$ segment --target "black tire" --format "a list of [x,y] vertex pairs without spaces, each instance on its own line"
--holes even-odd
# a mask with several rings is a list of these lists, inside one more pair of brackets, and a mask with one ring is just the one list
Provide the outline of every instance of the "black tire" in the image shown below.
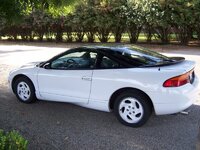
[[[114,112],[118,120],[123,124],[127,126],[134,127],[139,127],[145,124],[151,115],[152,113],[152,106],[150,100],[146,95],[139,91],[135,90],[130,90],[120,94],[116,99],[114,105]],[[135,106],[141,108],[135,108],[127,105],[132,105],[128,99],[131,99],[133,103],[135,99]],[[135,112],[134,109],[136,110],[140,109],[142,110],[141,113]],[[133,122],[135,120],[131,118],[133,117],[139,117],[138,116],[140,117],[135,119],[139,121]],[[130,122],[125,121],[127,120],[130,121]],[[121,110],[121,115],[120,116],[120,112]],[[123,107],[121,107],[121,106],[125,106]],[[122,118],[124,117],[125,119]],[[127,101],[126,99],[127,97]],[[129,116],[133,116],[131,117]]]
[[[32,82],[27,77],[23,76],[24,77],[19,77],[13,84],[13,89],[16,96],[20,102],[27,103],[32,103],[36,101],[35,88]],[[24,84],[24,85],[28,86],[29,89],[27,93],[28,93],[28,96],[25,97],[27,98],[26,100],[24,95],[24,100],[21,95],[17,92],[18,90],[18,85],[20,86],[23,82]]]

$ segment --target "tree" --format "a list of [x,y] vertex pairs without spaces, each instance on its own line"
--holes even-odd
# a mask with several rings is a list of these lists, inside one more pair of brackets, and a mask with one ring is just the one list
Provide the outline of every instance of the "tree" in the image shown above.
[[95,23],[94,21],[96,28],[97,26],[97,33],[98,33],[97,35],[100,41],[103,42],[107,42],[109,39],[111,35],[112,27],[113,23],[112,22],[112,16],[111,7],[107,4],[109,3],[104,3],[101,5],[97,5],[96,8],[96,18]]
[[71,13],[69,14],[65,17],[64,26],[64,32],[66,32],[67,37],[66,41],[67,39],[67,42],[72,42],[73,40],[73,38],[72,31],[73,33],[71,20],[73,19],[73,15]]
[[155,20],[154,22],[154,26],[155,36],[160,39],[163,44],[165,44],[169,43],[171,30],[171,22],[172,24],[171,19],[172,9],[170,8],[171,0],[160,0],[160,3],[158,0],[158,5],[154,8],[156,9],[156,13],[154,15]]
[[91,1],[89,1],[87,5],[86,4],[82,6],[84,6],[84,9],[82,13],[83,15],[83,22],[82,22],[84,27],[86,36],[87,36],[88,42],[92,43],[92,41],[93,43],[95,39],[95,35],[97,31],[97,27],[95,23],[95,22],[97,18],[96,19],[95,5],[94,1],[89,2]]
[[0,0],[0,16],[1,18],[5,18],[8,23],[10,23],[17,22],[19,18],[21,15],[21,3],[17,0]]
[[200,45],[200,1],[198,0],[193,0],[193,16],[192,16],[194,19],[193,27],[195,32],[197,36],[197,38],[199,42]]
[[[0,37],[8,33],[5,32],[9,30],[9,26],[14,26],[14,25],[19,23],[21,19],[21,9],[20,2],[16,0],[0,0]],[[4,29],[5,28],[7,29]]]
[[112,8],[112,11],[111,9],[112,17],[113,15],[111,22],[112,20],[112,33],[113,33],[115,38],[115,42],[121,42],[122,34],[125,32],[126,28],[127,21],[126,10],[127,12],[126,5],[126,1],[122,0],[123,1],[118,0],[120,1],[114,1],[112,5],[111,4]]
[[175,27],[176,30],[175,33],[177,35],[177,39],[179,40],[181,44],[186,45],[187,45],[192,36],[192,28],[194,23],[193,10],[192,3],[190,3],[190,0],[177,0],[172,2],[170,6],[172,10],[172,26]]
[[130,43],[136,43],[138,39],[140,33],[144,23],[143,13],[142,9],[142,5],[140,5],[140,3],[136,1],[129,1],[127,4],[126,9],[127,7],[127,13],[126,11],[127,19],[127,29],[130,41]]

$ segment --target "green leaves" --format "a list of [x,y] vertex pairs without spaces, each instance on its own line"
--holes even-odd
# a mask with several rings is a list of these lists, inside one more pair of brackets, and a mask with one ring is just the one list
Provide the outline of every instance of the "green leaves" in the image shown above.
[[23,40],[28,38],[34,39],[34,36],[42,40],[44,35],[48,38],[56,37],[56,41],[61,41],[67,36],[67,41],[71,41],[75,40],[81,42],[84,38],[86,36],[89,42],[93,42],[96,34],[101,42],[107,42],[112,34],[114,35],[115,41],[120,43],[123,33],[128,33],[131,44],[137,42],[140,32],[143,32],[148,42],[151,42],[152,37],[163,43],[168,43],[170,40],[170,35],[176,35],[176,39],[182,44],[187,44],[191,38],[193,33],[200,40],[200,0],[82,0],[84,1],[76,0],[4,0],[0,0],[0,35],[6,35],[15,39],[19,38],[19,34]]
[[21,13],[20,8],[21,8],[20,3],[18,0],[0,0],[0,18],[2,18],[6,19],[6,22],[10,23],[10,24],[14,22],[18,22],[19,18],[21,17]]
[[0,149],[3,150],[27,150],[28,141],[26,140],[20,135],[19,134],[17,131],[13,131],[6,133],[2,130],[0,130]]

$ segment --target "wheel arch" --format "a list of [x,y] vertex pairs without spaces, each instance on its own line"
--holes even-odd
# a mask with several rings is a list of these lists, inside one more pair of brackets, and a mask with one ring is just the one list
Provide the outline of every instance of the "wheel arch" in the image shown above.
[[12,80],[11,85],[13,91],[14,93],[14,84],[16,81],[18,79],[22,77],[26,78],[27,79],[33,84],[33,85],[35,89],[35,86],[31,79],[26,75],[22,74],[17,74],[19,75],[14,76]]
[[109,109],[112,110],[114,109],[114,104],[117,97],[117,96],[126,91],[135,91],[140,93],[146,96],[150,105],[151,105],[151,106],[154,111],[154,106],[152,101],[148,94],[147,94],[143,91],[139,89],[130,87],[124,87],[126,88],[122,88],[115,91],[111,96],[109,102]]

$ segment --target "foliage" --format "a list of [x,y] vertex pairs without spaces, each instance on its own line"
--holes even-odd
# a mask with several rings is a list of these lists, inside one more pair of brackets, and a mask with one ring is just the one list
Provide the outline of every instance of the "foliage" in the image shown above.
[[112,17],[112,33],[113,33],[115,38],[115,42],[121,42],[122,34],[126,31],[127,19],[127,13],[126,2],[122,0],[119,0],[116,4],[116,2],[112,4],[112,11],[111,9]]
[[64,32],[66,32],[67,38],[67,42],[72,42],[73,41],[73,37],[72,33],[73,33],[71,20],[73,19],[73,15],[71,13],[69,14],[65,17],[64,24]]
[[198,40],[200,41],[200,1],[198,0],[194,0],[193,7],[194,7],[193,11],[193,15],[190,17],[193,17],[194,20],[192,21],[194,22],[192,26],[192,27],[194,31],[195,32],[196,32]]
[[165,43],[169,43],[170,36],[172,25],[171,27],[172,22],[171,20],[172,8],[170,7],[171,1],[169,0],[167,1],[161,1],[161,2],[157,4],[155,8],[156,12],[154,16],[155,19],[154,26],[155,31],[157,38],[161,39],[162,43],[167,44]]
[[97,8],[96,13],[96,19],[94,23],[97,28],[98,37],[101,42],[107,42],[109,39],[111,35],[110,34],[110,33],[112,29],[112,16],[110,7],[106,5],[104,6],[99,5]]
[[12,24],[14,22],[18,22],[21,15],[21,5],[19,1],[17,0],[0,0],[0,17],[6,19],[7,23]]
[[139,35],[144,24],[144,13],[143,15],[144,11],[143,8],[142,3],[138,3],[137,1],[131,1],[127,3],[127,8],[126,6],[127,10],[126,14],[127,16],[127,30],[129,35],[130,43],[134,43],[137,42]]
[[17,131],[13,131],[6,133],[2,130],[0,130],[0,149],[3,150],[26,150],[27,148],[28,141],[23,138]]
[[186,44],[188,43],[192,36],[192,25],[194,24],[193,11],[193,7],[189,0],[181,0],[183,1],[178,0],[176,1],[174,1],[171,6],[173,11],[172,16],[172,25],[175,27],[178,40],[180,40],[181,44],[187,45]]
[[90,1],[92,2],[86,5],[84,2],[82,5],[82,11],[79,13],[82,14],[82,24],[84,28],[84,31],[87,37],[89,43],[90,41],[91,43],[94,42],[95,38],[95,35],[97,31],[97,27],[95,23],[96,19],[97,19],[96,16],[96,9],[94,3],[93,5],[93,1]]
[[85,19],[84,17],[84,13],[81,13],[84,11],[84,7],[82,5],[78,5],[76,8],[76,10],[72,15],[72,19],[70,20],[72,29],[75,32],[73,32],[76,42],[82,42],[84,37],[85,32],[83,31],[85,31],[85,27],[84,27],[83,23]]
[[84,37],[87,37],[87,42],[95,42],[95,37],[97,36],[100,42],[108,42],[109,39],[113,34],[115,42],[120,42],[125,32],[129,37],[130,43],[134,43],[138,41],[138,38],[141,32],[145,35],[147,42],[152,42],[152,37],[164,44],[171,42],[171,34],[176,35],[176,40],[182,44],[186,45],[191,40],[196,38],[200,41],[200,0],[118,0],[85,0],[81,1],[77,0],[41,0],[43,1],[35,0],[0,0],[0,38],[6,35],[10,39],[19,40],[19,39],[32,41],[32,40],[38,39],[42,42],[44,38],[49,41],[55,40],[58,42],[64,41],[71,42],[73,41],[80,42],[84,41]]

